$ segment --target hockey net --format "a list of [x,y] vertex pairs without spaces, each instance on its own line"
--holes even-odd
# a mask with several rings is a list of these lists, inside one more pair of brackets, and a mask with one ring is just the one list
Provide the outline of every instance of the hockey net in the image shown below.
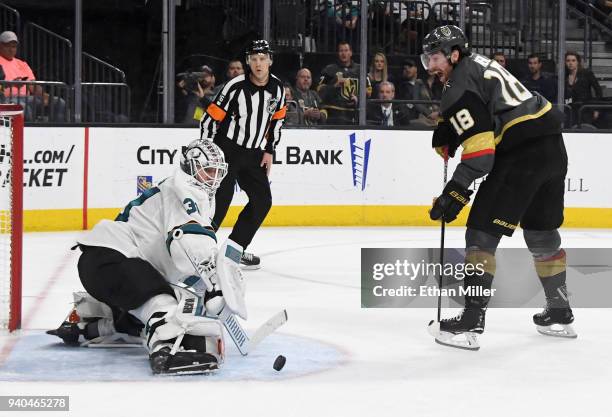
[[0,105],[0,329],[14,330],[20,327],[21,315],[21,273],[23,218],[23,111],[20,105]]

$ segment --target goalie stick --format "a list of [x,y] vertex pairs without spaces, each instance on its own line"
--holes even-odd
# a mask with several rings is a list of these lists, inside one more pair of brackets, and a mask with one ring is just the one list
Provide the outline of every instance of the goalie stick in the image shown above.
[[[219,314],[218,318],[222,323],[242,356],[246,356],[251,351],[264,339],[280,327],[285,324],[288,319],[286,309],[277,313],[269,319],[256,330],[250,339],[247,333],[242,327],[233,313],[226,306]],[[199,264],[196,263],[184,247],[180,241],[183,234],[182,230],[178,229],[173,232],[173,239],[176,240],[180,247],[187,257],[192,265],[196,274],[202,281],[206,287],[206,291],[214,291],[212,282],[204,276],[203,272]],[[184,283],[179,286],[186,286]]]
[[287,322],[288,318],[286,310],[283,310],[275,314],[259,327],[255,331],[250,338],[246,332],[241,326],[234,315],[224,310],[220,313],[219,317],[240,353],[245,356],[259,345],[261,341]]

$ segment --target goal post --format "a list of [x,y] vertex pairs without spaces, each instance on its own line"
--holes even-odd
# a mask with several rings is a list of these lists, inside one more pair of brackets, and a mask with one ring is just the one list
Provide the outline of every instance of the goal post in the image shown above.
[[17,330],[21,325],[22,248],[23,222],[23,141],[24,117],[22,105],[0,104],[0,329]]

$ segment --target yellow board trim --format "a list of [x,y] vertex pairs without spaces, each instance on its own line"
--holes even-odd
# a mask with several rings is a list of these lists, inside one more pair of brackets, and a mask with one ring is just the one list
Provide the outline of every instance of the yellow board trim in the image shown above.
[[552,105],[549,101],[541,110],[534,114],[530,114],[515,118],[503,126],[501,133],[495,138],[495,144],[497,145],[501,141],[504,134],[508,129],[517,124],[523,122],[527,120],[531,120],[536,119],[540,117],[547,112],[552,109]]
[[[429,206],[406,205],[388,206],[273,206],[264,223],[265,226],[436,226],[440,223],[429,220],[428,214]],[[53,231],[80,230],[82,226],[82,209],[59,209],[57,210],[26,210],[24,214],[24,225],[25,231]],[[563,228],[612,228],[612,208],[566,208]],[[88,228],[91,228],[102,219],[114,219],[121,210],[120,208],[88,209]],[[230,207],[228,214],[222,226],[231,226],[236,220],[242,207]],[[464,209],[456,221],[449,226],[464,226],[467,219],[468,210]]]
[[83,217],[83,209],[45,209],[43,210],[25,210],[23,220],[25,231],[61,231],[78,230],[82,229]]

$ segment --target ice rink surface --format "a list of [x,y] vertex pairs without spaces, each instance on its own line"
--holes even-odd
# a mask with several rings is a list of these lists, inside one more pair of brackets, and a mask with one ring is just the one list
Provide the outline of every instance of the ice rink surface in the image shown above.
[[[575,309],[577,340],[539,336],[530,320],[535,309],[490,309],[487,314],[487,332],[480,338],[481,350],[475,353],[436,345],[426,331],[426,324],[436,316],[433,309],[361,309],[360,304],[360,248],[365,247],[439,247],[439,229],[435,228],[263,228],[250,249],[262,257],[263,269],[246,272],[249,320],[244,326],[250,330],[284,307],[289,313],[289,322],[245,359],[230,348],[225,368],[215,375],[182,377],[154,377],[150,375],[144,350],[67,349],[41,331],[59,326],[70,307],[71,292],[81,289],[76,270],[79,251],[69,251],[80,233],[28,233],[24,237],[23,330],[12,336],[0,335],[0,395],[70,395],[70,412],[56,412],[52,415],[140,417],[145,416],[283,416],[495,416],[610,416],[607,406],[612,376],[612,309]],[[561,231],[564,247],[612,247],[612,230],[568,230]],[[463,228],[448,228],[446,247],[463,247]],[[525,247],[519,232],[512,238],[502,240],[501,247]],[[288,359],[284,370],[278,373],[271,368],[275,357],[281,353]],[[39,413],[20,412],[19,416]],[[222,239],[229,230],[221,230]]]

